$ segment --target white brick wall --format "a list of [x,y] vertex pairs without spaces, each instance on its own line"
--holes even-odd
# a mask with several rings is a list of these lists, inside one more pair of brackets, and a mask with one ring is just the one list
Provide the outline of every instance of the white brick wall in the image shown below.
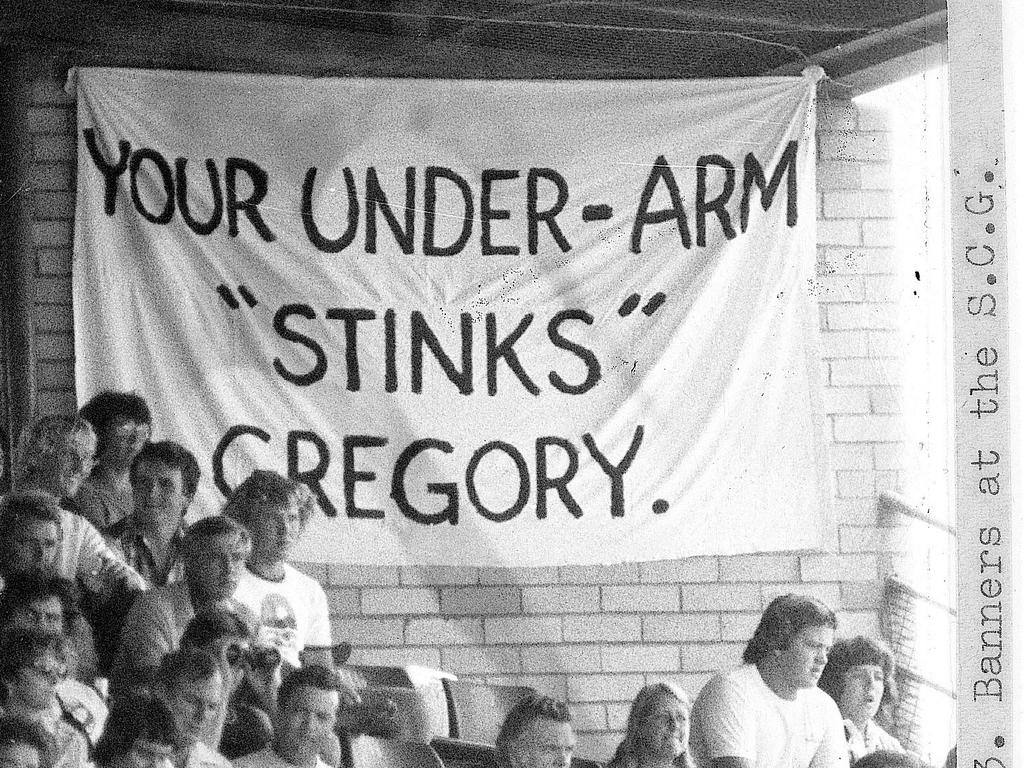
[[[823,396],[830,434],[839,552],[827,554],[785,553],[593,567],[525,569],[310,567],[328,590],[335,637],[354,643],[353,662],[437,666],[469,679],[532,685],[569,700],[580,735],[581,754],[607,760],[622,732],[630,700],[641,685],[659,679],[674,679],[694,694],[715,669],[735,664],[767,601],[790,590],[817,596],[839,609],[844,631],[877,631],[881,586],[891,552],[907,545],[878,524],[874,503],[879,490],[900,487],[903,427],[898,408],[899,354],[904,343],[895,309],[900,296],[889,166],[890,142],[885,116],[833,99],[822,102],[819,118],[819,169],[818,274],[808,288],[821,308],[821,350],[827,381]],[[35,83],[36,103],[30,116],[35,164],[32,168],[38,284],[36,323],[39,399],[43,412],[69,411],[74,405],[70,289],[74,162],[73,107],[56,78]]]

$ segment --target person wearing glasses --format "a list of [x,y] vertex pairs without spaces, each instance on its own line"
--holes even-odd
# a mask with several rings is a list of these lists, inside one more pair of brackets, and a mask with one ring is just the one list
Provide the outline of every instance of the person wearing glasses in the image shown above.
[[174,768],[174,757],[181,738],[174,715],[164,702],[150,695],[125,697],[114,706],[106,728],[95,749],[94,762],[98,768]]
[[[227,687],[227,698],[218,748],[221,754],[232,760],[263,750],[270,745],[274,734],[273,723],[280,717],[279,705],[283,666],[280,653],[275,647],[258,644],[252,627],[236,613],[220,607],[212,607],[197,613],[186,629],[181,640],[181,648],[195,647],[208,651],[220,660]],[[322,762],[329,766],[339,766],[342,752],[339,737],[332,731],[318,738],[318,753]],[[337,691],[346,690],[346,702],[351,701],[348,692],[339,681]]]
[[134,503],[130,474],[133,460],[150,437],[152,418],[147,402],[139,394],[106,390],[92,397],[80,410],[79,415],[91,424],[97,436],[96,463],[88,478],[83,482],[74,499],[75,510],[106,535],[116,536],[119,531],[115,527],[131,515]]
[[273,704],[280,681],[280,655],[275,647],[252,647],[253,629],[237,613],[215,606],[200,610],[189,623],[181,639],[181,648],[197,648],[207,651],[219,659],[226,684],[226,705],[223,715],[223,726],[220,730],[219,751],[230,760],[261,749],[269,743],[273,735],[271,716]]
[[9,577],[0,598],[0,632],[13,628],[21,630],[42,630],[67,637],[76,653],[69,658],[69,676],[58,684],[57,694],[64,710],[83,726],[93,744],[100,737],[107,715],[107,708],[101,696],[91,684],[95,677],[95,656],[82,658],[90,652],[91,638],[79,611],[75,585],[68,580],[53,576],[37,575],[22,575]]
[[36,723],[44,729],[54,744],[53,768],[84,768],[89,764],[90,736],[84,725],[63,707],[58,695],[58,685],[67,678],[73,652],[65,638],[58,634],[37,629],[21,629],[13,628],[0,635],[0,681],[3,685],[3,714],[21,717]]
[[141,593],[129,611],[121,633],[121,642],[111,670],[111,695],[115,697],[146,683],[165,655],[179,647],[181,637],[190,621],[198,611],[209,606],[222,605],[247,614],[246,609],[231,597],[237,588],[251,546],[249,532],[235,521],[220,514],[198,520],[187,529],[182,541],[183,580]]

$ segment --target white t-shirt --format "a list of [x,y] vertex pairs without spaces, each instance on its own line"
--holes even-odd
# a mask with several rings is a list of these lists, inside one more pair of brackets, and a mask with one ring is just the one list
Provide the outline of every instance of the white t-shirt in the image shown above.
[[883,729],[873,720],[868,720],[863,731],[849,720],[843,720],[852,762],[864,756],[880,750],[891,751],[903,753],[905,750],[898,740]]
[[201,741],[198,741],[189,750],[185,764],[185,768],[231,768],[231,762],[227,760],[224,756]]
[[[260,751],[236,759],[233,763],[234,768],[295,768],[295,766],[282,758],[274,751],[272,747],[268,747]],[[316,762],[316,768],[331,768],[318,754]]]
[[284,564],[285,575],[281,581],[271,581],[260,577],[245,569],[233,598],[251,609],[259,622],[258,641],[278,647],[284,660],[296,667],[300,666],[299,652],[307,646],[329,646],[331,642],[329,611],[326,594],[318,582],[289,565]]
[[816,687],[801,689],[794,700],[782,699],[767,686],[755,665],[746,664],[737,669],[719,674],[704,686],[692,707],[690,744],[693,756],[700,768],[710,765],[713,759],[730,756],[746,759],[755,768],[845,768],[850,764],[842,720],[837,706],[830,696]]

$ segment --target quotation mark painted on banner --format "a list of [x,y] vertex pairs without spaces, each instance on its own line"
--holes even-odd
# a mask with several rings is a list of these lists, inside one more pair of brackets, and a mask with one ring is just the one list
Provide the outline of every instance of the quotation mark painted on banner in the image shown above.
[[[229,287],[224,284],[217,286],[217,292],[230,309],[238,309],[240,305]],[[237,290],[239,294],[250,308],[254,307],[258,304],[257,300],[245,285],[238,285]]]
[[[657,292],[648,300],[641,310],[648,317],[652,315],[660,308],[667,298],[665,293],[661,292]],[[621,317],[625,317],[631,314],[637,307],[641,301],[641,297],[638,293],[633,293],[625,299],[617,311]]]

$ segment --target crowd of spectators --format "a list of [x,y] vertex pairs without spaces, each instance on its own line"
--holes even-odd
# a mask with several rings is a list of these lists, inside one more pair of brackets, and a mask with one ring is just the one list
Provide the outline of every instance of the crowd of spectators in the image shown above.
[[[338,711],[359,706],[359,696],[334,670],[327,598],[321,585],[288,562],[318,504],[306,485],[270,471],[256,470],[232,492],[221,513],[185,523],[200,480],[200,464],[186,447],[170,441],[151,442],[152,416],[144,399],[135,394],[103,391],[73,416],[40,418],[21,438],[15,463],[13,490],[0,499],[0,671],[0,764],[5,768],[226,768],[338,768],[346,762],[345,734],[338,721]],[[787,594],[768,605],[739,665],[714,677],[694,699],[669,680],[642,687],[630,709],[624,739],[608,762],[609,768],[827,768],[920,765],[882,725],[895,702],[892,655],[881,643],[864,637],[836,640],[836,614],[816,600]],[[503,768],[568,768],[576,742],[566,704],[530,694],[510,711],[495,742],[494,757]]]

